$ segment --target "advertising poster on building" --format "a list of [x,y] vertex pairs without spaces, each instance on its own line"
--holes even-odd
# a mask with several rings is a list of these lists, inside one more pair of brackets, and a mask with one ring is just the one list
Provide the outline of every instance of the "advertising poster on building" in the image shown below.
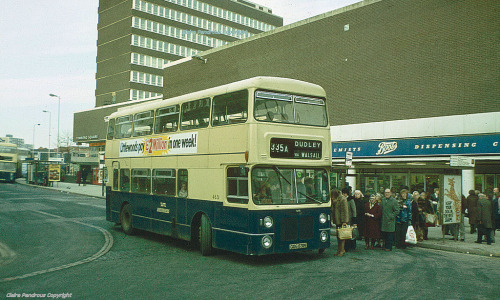
[[50,165],[49,166],[49,181],[55,181],[59,182],[60,181],[61,167],[60,165],[56,165],[52,164]]
[[443,198],[441,208],[442,206],[442,225],[460,223],[461,209],[461,197],[462,193],[461,180],[461,176],[453,175],[444,175],[443,181]]

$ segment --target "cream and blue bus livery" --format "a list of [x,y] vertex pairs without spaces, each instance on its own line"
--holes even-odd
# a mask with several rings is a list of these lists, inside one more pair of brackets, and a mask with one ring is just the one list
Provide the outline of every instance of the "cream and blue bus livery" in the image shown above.
[[18,148],[16,144],[0,142],[0,181],[15,182],[16,174],[19,166],[18,161]]
[[108,125],[105,162],[109,178],[106,189],[106,219],[120,225],[126,234],[131,234],[137,229],[159,233],[186,240],[199,246],[203,255],[210,255],[215,248],[251,255],[261,255],[309,250],[318,250],[321,254],[330,244],[330,213],[329,170],[331,166],[331,146],[325,92],[320,86],[296,80],[272,77],[256,77],[169,99],[154,100],[120,109],[106,118]]

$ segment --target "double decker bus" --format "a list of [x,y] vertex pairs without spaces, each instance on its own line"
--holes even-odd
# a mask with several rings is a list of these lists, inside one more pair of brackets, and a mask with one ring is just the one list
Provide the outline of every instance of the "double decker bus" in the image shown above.
[[15,182],[16,175],[18,168],[18,149],[16,144],[1,142],[0,145],[0,181]]
[[125,234],[132,234],[137,229],[155,232],[186,240],[199,246],[203,255],[210,255],[215,248],[251,255],[261,255],[309,250],[318,250],[321,254],[330,244],[330,215],[329,170],[331,166],[331,146],[326,104],[325,91],[318,85],[290,79],[271,77],[256,77],[165,100],[156,100],[120,109],[106,118],[108,123],[105,160],[109,178],[106,189],[106,219],[121,225]]

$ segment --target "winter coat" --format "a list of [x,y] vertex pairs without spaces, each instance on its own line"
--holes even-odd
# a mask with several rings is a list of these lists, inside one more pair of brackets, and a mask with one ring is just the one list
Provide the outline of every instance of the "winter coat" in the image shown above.
[[353,222],[356,223],[358,226],[358,230],[359,228],[360,232],[363,232],[363,227],[364,223],[365,205],[367,201],[363,198],[354,198],[354,199],[356,206],[356,213],[357,217],[355,221]]
[[[399,207],[400,211],[398,215],[397,214],[396,222],[399,223],[403,223],[410,222],[412,219],[412,203],[409,197],[405,200],[406,199],[401,199],[398,202]],[[403,209],[403,205],[407,207]]]
[[347,199],[342,195],[338,195],[340,196],[335,199],[332,199],[332,212],[333,222],[338,226],[336,227],[342,226],[343,223],[349,223],[349,211],[347,203]]
[[467,198],[468,215],[469,219],[469,223],[472,225],[476,225],[477,223],[477,214],[478,196],[476,195],[469,195]]
[[77,172],[76,179],[76,183],[80,184],[82,179],[82,174],[81,170]]
[[399,212],[399,206],[397,200],[391,196],[390,198],[383,198],[381,203],[382,217],[381,227],[381,231],[386,232],[395,232],[395,228],[396,218]]
[[349,217],[349,222],[347,222],[351,225],[355,223],[357,218],[357,214],[356,205],[354,199],[355,198],[351,198],[347,200],[348,205]]
[[498,202],[499,204],[499,199],[500,198],[496,197],[492,200],[493,213],[495,221],[496,220],[500,220],[499,207]]
[[479,199],[478,202],[477,207],[476,220],[476,224],[479,224],[481,221],[481,225],[485,228],[493,228],[493,220],[492,201],[485,199]]
[[382,213],[380,206],[376,202],[372,208],[370,208],[370,203],[365,203],[364,211],[375,216],[373,217],[364,215],[364,225],[363,236],[366,238],[372,238],[376,239],[380,238],[381,233],[380,232],[381,224],[380,220]]

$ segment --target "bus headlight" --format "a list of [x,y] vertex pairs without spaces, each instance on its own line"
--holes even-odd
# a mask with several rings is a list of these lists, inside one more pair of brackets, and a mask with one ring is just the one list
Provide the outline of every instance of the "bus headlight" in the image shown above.
[[321,243],[322,242],[326,242],[328,239],[328,235],[327,231],[321,231],[320,236]]
[[266,228],[272,228],[273,226],[273,221],[272,217],[268,216],[267,216],[263,219],[263,223]]
[[325,213],[321,213],[319,216],[319,220],[321,224],[325,224],[327,221],[327,215]]
[[262,247],[266,249],[268,249],[272,247],[273,242],[272,237],[271,237],[267,235],[263,237],[261,243],[262,243]]

